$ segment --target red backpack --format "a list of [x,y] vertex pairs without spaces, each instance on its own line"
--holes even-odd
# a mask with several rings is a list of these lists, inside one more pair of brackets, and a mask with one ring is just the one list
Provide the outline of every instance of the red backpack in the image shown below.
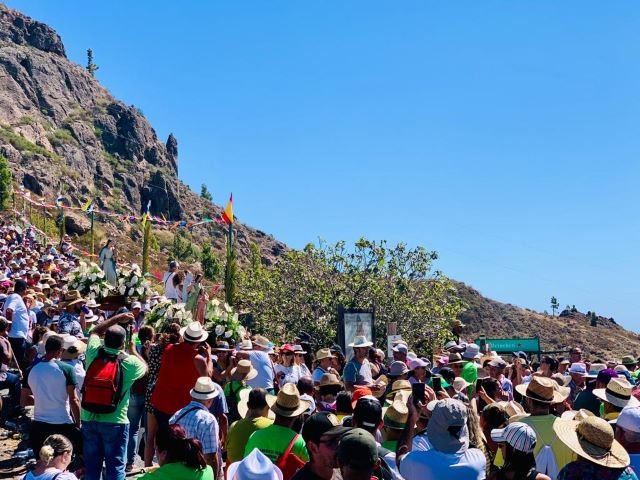
[[102,414],[114,412],[122,398],[123,383],[122,362],[126,356],[122,353],[114,354],[107,353],[103,346],[98,351],[97,356],[88,367],[82,389],[82,399],[81,404],[82,408],[92,413]]
[[277,460],[276,465],[282,472],[283,476],[283,480],[290,480],[295,474],[299,470],[305,465],[304,461],[291,451],[292,450],[299,435],[297,433],[289,444],[287,449]]

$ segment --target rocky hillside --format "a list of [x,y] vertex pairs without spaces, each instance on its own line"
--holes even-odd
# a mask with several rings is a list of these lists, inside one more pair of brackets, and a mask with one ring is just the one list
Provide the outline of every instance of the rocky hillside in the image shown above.
[[[220,208],[202,199],[179,180],[178,140],[171,134],[162,142],[140,111],[117,100],[84,68],[66,58],[65,48],[58,34],[48,26],[0,4],[0,153],[9,160],[16,181],[37,196],[45,196],[52,201],[60,191],[75,207],[91,196],[100,208],[124,214],[140,214],[150,199],[152,214],[161,215],[170,220],[201,218],[205,216],[219,216]],[[262,232],[239,224],[237,230],[238,251],[240,259],[248,257],[250,243],[257,243],[267,264],[285,250],[285,245]],[[103,224],[104,233],[137,240],[134,227],[116,222]],[[220,226],[211,225],[194,233],[203,237],[213,236],[214,247],[221,252],[224,247],[224,231]],[[74,233],[82,234],[89,226],[79,218],[68,222]]]
[[591,317],[578,311],[565,311],[554,317],[512,305],[498,302],[484,297],[476,290],[462,283],[457,283],[458,289],[460,295],[470,308],[462,314],[462,320],[467,326],[464,335],[466,339],[474,340],[484,333],[487,337],[500,338],[527,337],[539,336],[543,351],[556,351],[565,350],[574,345],[581,347],[591,359],[601,359],[620,358],[625,355],[640,356],[640,335],[624,329],[613,320],[598,316],[595,326],[591,326]]

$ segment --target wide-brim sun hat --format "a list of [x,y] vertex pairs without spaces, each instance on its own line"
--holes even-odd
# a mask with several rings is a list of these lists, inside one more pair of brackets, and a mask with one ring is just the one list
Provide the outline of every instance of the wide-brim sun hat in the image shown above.
[[198,343],[203,342],[207,339],[209,335],[207,331],[203,329],[202,325],[198,322],[192,322],[188,325],[180,329],[180,334],[183,336],[184,340],[193,343]]
[[600,399],[619,407],[635,407],[640,405],[640,401],[632,395],[632,385],[623,377],[613,377],[609,382],[606,388],[596,389],[593,390],[593,394]]
[[310,402],[301,399],[297,387],[291,383],[286,383],[280,390],[276,396],[268,395],[266,399],[268,404],[273,412],[277,415],[288,418],[297,417],[309,408]]
[[218,390],[215,387],[212,379],[208,377],[199,377],[196,381],[194,388],[190,390],[190,394],[192,398],[199,400],[207,400],[212,399],[218,396],[219,394]]
[[[238,412],[241,418],[246,418],[249,409],[248,406],[248,400],[251,389],[249,388],[245,388],[240,391],[238,395],[239,399],[237,406]],[[267,418],[272,419],[270,420],[275,420],[275,414],[270,408],[268,411]]]
[[243,460],[232,463],[228,468],[226,479],[230,480],[283,480],[283,475],[281,470],[268,459],[259,449],[255,448],[250,454],[246,456]]
[[259,347],[267,349],[273,347],[273,345],[271,341],[265,337],[260,335],[256,335],[252,343]]
[[557,419],[553,424],[553,429],[559,439],[572,451],[580,457],[598,465],[613,469],[621,469],[630,466],[630,457],[624,447],[614,439],[614,431],[610,424],[604,419],[594,416],[590,416],[578,422],[567,420]]
[[523,396],[527,397],[542,403],[554,404],[563,402],[570,395],[570,389],[567,387],[562,387],[558,385],[556,381],[545,377],[533,376],[528,384],[520,384],[515,387],[517,392]]
[[463,354],[462,355],[462,359],[465,360],[470,360],[479,359],[481,358],[480,349],[478,345],[473,343],[469,343],[471,344],[468,344]]
[[315,357],[316,361],[320,361],[324,359],[331,358],[335,357],[334,356],[329,348],[325,348],[318,350]]
[[248,360],[240,360],[236,366],[230,372],[231,380],[236,380],[247,381],[255,378],[258,374],[257,370],[253,368],[251,362]]
[[358,348],[369,347],[373,345],[373,343],[367,340],[368,339],[364,336],[356,336],[353,342],[348,345],[350,347],[354,348]]

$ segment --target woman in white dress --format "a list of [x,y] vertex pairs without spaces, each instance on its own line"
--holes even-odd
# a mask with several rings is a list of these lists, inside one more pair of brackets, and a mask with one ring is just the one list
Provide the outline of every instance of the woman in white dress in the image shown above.
[[113,286],[117,286],[116,260],[116,256],[115,247],[112,247],[112,241],[113,240],[109,239],[99,252],[99,258],[100,266],[104,272],[106,276],[107,282]]

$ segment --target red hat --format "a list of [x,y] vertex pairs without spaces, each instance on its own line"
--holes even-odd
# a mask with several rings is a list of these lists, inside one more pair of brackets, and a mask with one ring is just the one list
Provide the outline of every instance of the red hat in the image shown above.
[[356,386],[353,391],[352,396],[352,408],[356,409],[355,408],[355,407],[359,399],[365,396],[373,396],[372,390],[368,387],[364,386]]
[[288,344],[284,344],[281,348],[280,350],[281,354],[283,352],[289,352],[293,353],[294,351],[294,349],[292,345]]

